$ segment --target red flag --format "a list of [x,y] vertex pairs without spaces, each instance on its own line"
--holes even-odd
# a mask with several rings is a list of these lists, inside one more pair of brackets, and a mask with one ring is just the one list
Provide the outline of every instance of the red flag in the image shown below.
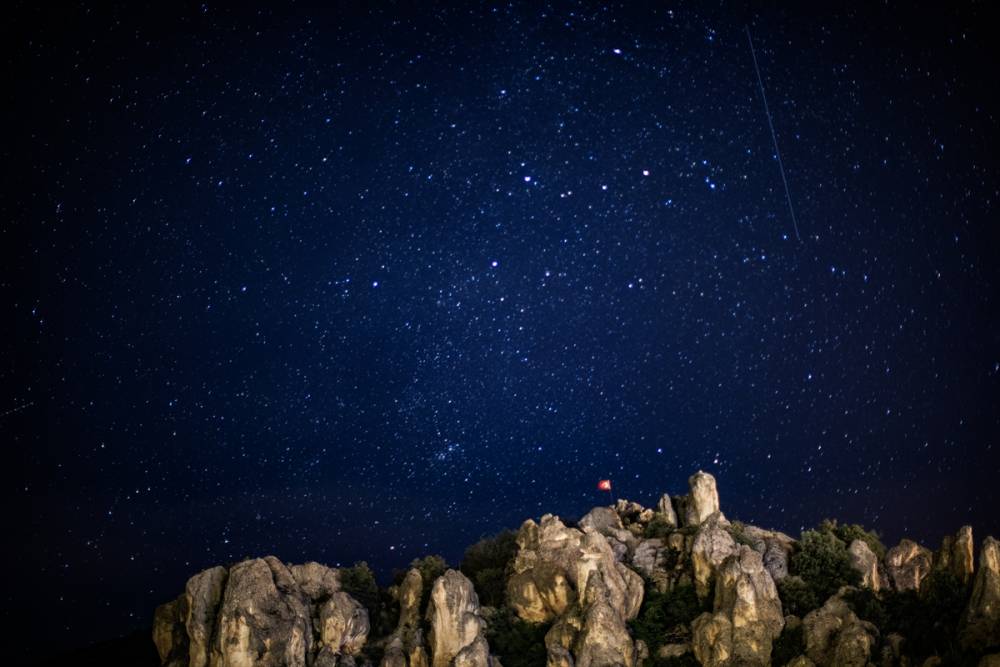
[[604,480],[600,480],[597,485],[598,490],[611,492],[611,485],[611,481],[606,479]]

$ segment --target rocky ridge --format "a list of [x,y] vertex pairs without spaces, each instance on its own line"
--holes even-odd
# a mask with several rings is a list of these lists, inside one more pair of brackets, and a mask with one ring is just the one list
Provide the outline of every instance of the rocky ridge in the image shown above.
[[[153,640],[164,667],[487,667],[541,665],[548,667],[618,667],[702,665],[708,667],[773,665],[868,667],[1000,664],[1000,541],[984,539],[977,560],[971,528],[963,527],[934,551],[906,539],[886,551],[873,535],[857,527],[828,524],[802,539],[729,520],[721,511],[715,478],[701,471],[689,478],[689,492],[682,496],[663,495],[652,509],[624,499],[609,507],[595,507],[575,525],[550,514],[523,522],[512,542],[512,549],[487,578],[463,563],[463,570],[411,568],[378,597],[363,593],[343,571],[315,563],[288,565],[270,556],[206,570],[190,578],[181,596],[155,610]],[[514,648],[511,636],[537,635],[539,646]],[[489,595],[502,609],[480,604],[480,595]]]

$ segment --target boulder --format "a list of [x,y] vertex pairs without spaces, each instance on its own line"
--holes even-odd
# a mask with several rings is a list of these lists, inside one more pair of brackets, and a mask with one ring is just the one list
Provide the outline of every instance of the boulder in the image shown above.
[[678,524],[677,517],[673,504],[669,495],[665,493],[661,497],[657,504],[656,511],[669,526],[673,527],[677,527]]
[[878,630],[870,623],[860,620],[849,607],[841,595],[852,589],[845,587],[836,595],[830,597],[822,607],[807,614],[803,619],[803,636],[806,648],[806,656],[820,667],[866,667],[870,661],[872,649],[877,642]]
[[183,597],[157,607],[154,613],[153,628],[153,641],[160,659],[160,664],[166,667],[185,667],[189,664],[188,649],[188,642],[184,624],[185,611]]
[[690,551],[696,592],[700,598],[706,598],[711,591],[711,581],[717,567],[728,557],[736,552],[736,544],[729,531],[725,529],[724,519],[721,514],[717,513],[705,519],[700,525],[692,543]]
[[961,621],[960,640],[963,647],[973,651],[981,651],[993,646],[1000,645],[1000,542],[988,535],[982,543],[979,558],[979,566],[975,576],[971,595]]
[[184,593],[186,614],[185,624],[189,647],[190,667],[207,667],[211,651],[210,642],[216,628],[216,624],[223,593],[229,574],[225,568],[216,566],[193,576],[186,584]]
[[579,529],[585,533],[596,532],[606,537],[617,560],[624,560],[635,547],[639,540],[633,533],[625,529],[618,513],[610,507],[595,507],[578,522]]
[[479,602],[471,581],[458,571],[449,569],[435,581],[432,587],[426,616],[430,626],[429,643],[431,650],[431,667],[487,667],[489,662],[488,647],[484,636],[485,625],[480,614]]
[[694,622],[692,644],[695,655],[702,665],[720,666],[724,665],[761,666],[770,665],[772,641],[779,636],[785,623],[776,587],[764,564],[760,554],[746,545],[741,545],[736,552],[725,559],[717,571],[713,612],[703,614]]
[[932,563],[932,554],[930,550],[908,539],[903,539],[899,544],[888,551],[885,559],[888,576],[896,591],[918,590],[922,581],[930,572]]
[[584,533],[576,529],[567,527],[556,517],[546,514],[538,525],[532,520],[525,521],[518,533],[517,540],[519,550],[513,564],[513,573],[508,582],[508,600],[521,619],[531,622],[547,622],[559,617],[573,604],[584,597],[591,571],[600,571],[612,605],[627,620],[636,617],[642,600],[643,582],[639,575],[618,561],[607,539],[598,532]]
[[876,592],[887,588],[888,584],[881,569],[879,559],[866,542],[860,539],[856,539],[851,542],[848,551],[852,566],[861,576],[861,585]]
[[710,474],[699,471],[690,477],[688,481],[690,491],[684,503],[684,523],[688,526],[699,526],[709,517],[720,512],[719,500],[715,478]]

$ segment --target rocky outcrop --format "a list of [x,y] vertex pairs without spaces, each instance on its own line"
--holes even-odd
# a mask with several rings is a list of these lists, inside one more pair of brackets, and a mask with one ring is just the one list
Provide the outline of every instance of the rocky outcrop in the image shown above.
[[761,554],[765,566],[774,581],[778,582],[788,576],[788,560],[794,548],[795,540],[786,534],[779,531],[766,530],[752,525],[743,525],[741,533],[743,537],[750,541],[754,550]]
[[484,633],[485,627],[480,611],[478,597],[470,580],[458,571],[448,569],[432,586],[427,613],[427,619],[430,625],[429,642],[432,658],[430,667],[489,667],[489,652]]
[[741,545],[735,553],[727,557],[718,569],[715,586],[714,612],[700,615],[692,625],[692,646],[695,657],[706,667],[770,665],[772,642],[780,634],[784,624],[781,605],[775,585],[763,562],[761,555],[746,545]]
[[806,656],[819,667],[866,667],[870,661],[872,650],[878,639],[878,630],[872,624],[860,620],[849,607],[842,596],[849,589],[845,588],[841,592],[829,599],[822,607],[807,614],[802,621]]
[[547,667],[636,667],[638,650],[629,633],[623,616],[614,601],[611,590],[604,582],[602,570],[590,570],[584,594],[579,605],[557,621],[547,634],[545,639],[548,656]]
[[963,616],[960,636],[963,647],[975,651],[1000,646],[1000,543],[992,537],[986,537],[981,547],[976,575],[974,581],[971,596]]
[[968,583],[972,578],[974,571],[974,544],[971,526],[964,526],[958,530],[954,536],[946,536],[943,540],[941,548],[934,554],[933,565],[934,570],[944,571],[953,576],[963,583]]
[[696,592],[701,599],[707,597],[711,591],[711,582],[716,570],[725,559],[736,552],[736,542],[726,528],[727,523],[721,514],[717,513],[705,519],[700,525],[690,548],[690,554],[693,571],[693,575]]
[[668,526],[677,527],[678,523],[677,515],[672,502],[671,498],[668,494],[664,493],[657,503],[656,512]]
[[861,586],[876,592],[887,588],[888,584],[878,558],[865,541],[856,538],[850,544],[848,550],[852,566],[861,576]]
[[513,608],[523,620],[534,622],[546,622],[559,617],[576,601],[584,598],[591,571],[600,571],[612,605],[627,620],[635,617],[641,605],[643,593],[643,585],[641,577],[622,563],[618,562],[608,540],[598,532],[583,533],[579,530],[567,527],[556,517],[546,514],[538,525],[530,519],[523,524],[517,536],[518,552],[513,564],[513,574],[508,582],[508,599]]
[[399,619],[396,628],[386,641],[383,657],[379,667],[428,667],[429,663],[420,618],[420,607],[423,589],[423,579],[419,570],[411,567],[396,590],[396,598],[399,604]]
[[229,568],[215,567],[200,573],[189,580],[182,596],[158,609],[154,617],[153,637],[163,665],[209,667],[278,667],[333,666],[341,656],[357,655],[367,639],[369,623],[366,610],[348,594],[341,592],[336,571],[314,563],[289,567],[274,557],[242,561]]
[[684,526],[699,526],[709,517],[720,511],[719,499],[715,479],[711,474],[699,471],[689,478],[689,493],[683,502],[684,508]]
[[596,532],[604,536],[608,541],[617,560],[624,560],[629,553],[634,550],[639,540],[633,533],[625,529],[619,513],[610,507],[595,507],[578,522],[579,528],[585,533]]
[[931,570],[932,560],[932,554],[930,550],[908,539],[903,539],[899,544],[888,551],[886,555],[886,567],[889,579],[896,591],[919,590],[921,582]]

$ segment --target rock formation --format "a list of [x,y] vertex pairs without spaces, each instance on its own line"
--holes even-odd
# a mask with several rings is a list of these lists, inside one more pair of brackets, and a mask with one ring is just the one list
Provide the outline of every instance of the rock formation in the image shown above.
[[480,613],[478,597],[470,580],[456,570],[448,570],[433,583],[426,617],[430,625],[429,644],[432,656],[431,667],[487,667],[489,663],[489,650],[484,634],[485,627]]
[[781,605],[775,585],[763,562],[761,555],[746,545],[741,545],[734,553],[726,558],[718,569],[715,586],[714,612],[701,614],[693,623],[693,652],[700,663],[708,667],[734,666],[738,665],[746,667],[770,665],[772,642],[780,634],[784,624]]
[[817,667],[866,667],[869,663],[872,651],[878,637],[878,630],[872,624],[859,620],[842,596],[846,589],[828,599],[822,607],[807,614],[802,621],[806,655]]
[[877,592],[889,587],[878,558],[865,541],[856,538],[850,544],[848,550],[851,560],[852,567],[860,573],[862,586]]
[[921,582],[931,570],[932,560],[932,554],[930,550],[908,539],[903,539],[899,544],[888,551],[886,555],[886,568],[890,579],[896,591],[919,590]]
[[684,502],[684,524],[688,526],[698,526],[709,517],[720,511],[719,499],[715,478],[711,475],[702,471],[698,471],[688,479],[689,493]]
[[153,635],[162,663],[171,666],[209,667],[280,666],[335,665],[339,656],[356,655],[365,643],[369,629],[367,613],[355,599],[340,591],[336,572],[315,563],[290,568],[271,556],[237,563],[229,569],[215,567],[191,577],[181,598],[159,608],[155,614]]
[[[856,539],[846,546],[838,538],[799,543],[787,534],[727,520],[720,510],[714,477],[701,471],[690,477],[686,496],[660,495],[654,510],[628,500],[590,510],[574,529],[550,514],[523,523],[513,542],[495,541],[503,560],[464,574],[452,569],[430,582],[415,567],[378,599],[373,633],[368,612],[341,584],[341,572],[316,563],[288,566],[272,556],[211,568],[192,576],[180,597],[156,609],[152,636],[162,665],[173,667],[372,667],[445,667],[500,667],[489,643],[506,658],[520,657],[511,638],[533,630],[520,622],[549,625],[535,630],[548,667],[649,667],[654,660],[696,660],[705,667],[769,666],[775,646],[781,646],[782,660],[795,667],[896,667],[943,664],[994,664],[1000,651],[1000,543],[987,536],[974,564],[972,530],[967,526],[945,539],[937,553],[904,539],[881,559],[867,541]],[[505,585],[504,606],[481,611],[476,589],[484,572],[502,573],[484,581]],[[843,571],[847,561],[861,576],[863,592],[846,586],[824,601],[816,596],[849,579]],[[898,633],[924,627],[949,634],[942,642]],[[922,604],[944,616],[921,627]],[[398,621],[392,630],[383,627],[398,609]],[[905,615],[890,622],[881,620],[888,613]],[[643,610],[632,637],[629,624]],[[831,562],[829,576],[816,568]],[[927,655],[930,644],[943,655]],[[886,635],[866,619],[879,621]],[[782,616],[789,609],[804,617]]]
[[983,542],[979,557],[979,566],[975,576],[972,593],[962,619],[961,640],[964,647],[971,650],[978,650],[1000,646],[1000,541],[988,536]]

